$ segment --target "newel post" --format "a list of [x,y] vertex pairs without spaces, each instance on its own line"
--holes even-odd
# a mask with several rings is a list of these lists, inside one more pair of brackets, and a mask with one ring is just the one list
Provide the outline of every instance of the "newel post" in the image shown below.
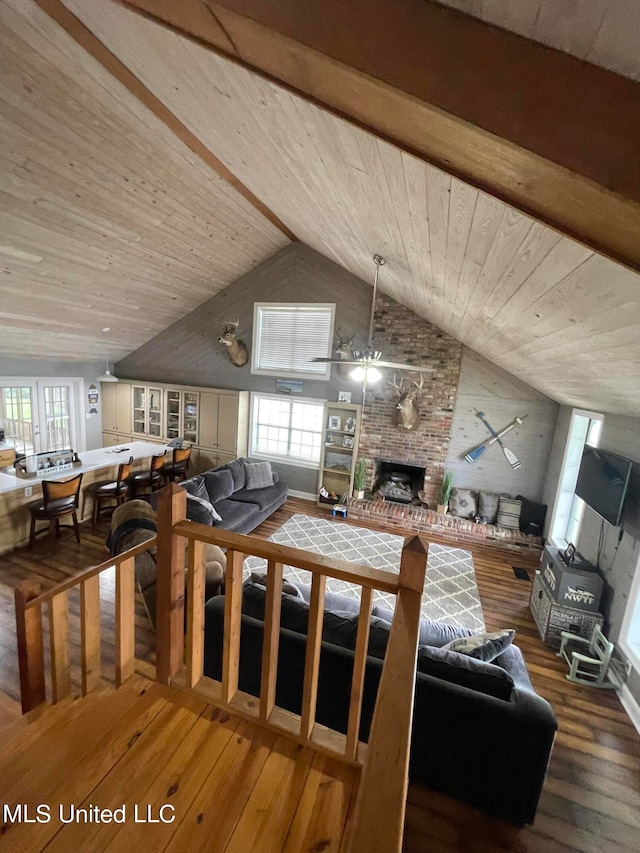
[[28,580],[15,589],[15,605],[20,684],[22,712],[26,713],[46,701],[43,632],[41,605],[27,608],[27,603],[38,596],[41,588],[39,582]]
[[164,684],[169,684],[182,665],[184,640],[185,556],[185,538],[174,535],[172,531],[173,526],[186,518],[187,491],[175,483],[171,483],[162,489],[158,494],[157,529],[157,589],[156,638],[157,643],[156,662],[156,680]]

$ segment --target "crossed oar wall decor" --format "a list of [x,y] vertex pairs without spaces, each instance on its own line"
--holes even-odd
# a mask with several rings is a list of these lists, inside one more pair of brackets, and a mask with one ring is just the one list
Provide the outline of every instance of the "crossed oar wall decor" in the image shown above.
[[476,410],[476,416],[480,418],[492,435],[492,438],[486,440],[466,454],[464,458],[468,463],[472,464],[486,451],[489,446],[495,442],[499,444],[506,459],[514,470],[522,466],[517,457],[509,448],[505,446],[501,439],[508,432],[515,427],[523,423],[526,414],[521,417],[517,417],[500,432],[496,432],[487,420],[484,413]]

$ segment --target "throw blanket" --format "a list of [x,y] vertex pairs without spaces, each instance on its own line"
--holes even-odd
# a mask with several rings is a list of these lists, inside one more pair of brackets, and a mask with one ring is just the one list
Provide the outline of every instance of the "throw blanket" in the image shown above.
[[[130,536],[127,544],[123,547],[122,538],[133,531],[147,530],[155,534],[157,530],[156,513],[148,502],[140,500],[132,500],[118,506],[114,511],[111,522],[111,528],[105,543],[112,557],[133,546]],[[137,538],[137,544],[151,537],[151,535],[145,535]]]

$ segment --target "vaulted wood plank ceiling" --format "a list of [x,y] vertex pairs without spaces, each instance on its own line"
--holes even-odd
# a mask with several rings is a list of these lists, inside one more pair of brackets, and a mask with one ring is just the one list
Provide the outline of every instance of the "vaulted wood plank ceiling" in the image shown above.
[[371,253],[377,249],[389,259],[380,279],[382,290],[538,389],[563,402],[627,413],[640,413],[640,352],[637,339],[640,317],[640,277],[404,152],[190,41],[112,3],[65,0],[85,23],[216,155],[306,243],[368,282],[372,280]]
[[[562,402],[640,417],[640,277],[451,177],[292,94],[113,3],[96,0],[65,0],[66,5],[298,238],[368,282],[372,280],[371,254],[377,250],[389,259],[379,282],[384,291],[541,391]],[[135,348],[286,243],[286,238],[205,166],[160,123],[32,4],[12,0],[6,4],[4,46],[11,48],[11,76],[1,82],[0,97],[11,106],[11,149],[41,167],[35,178],[0,145],[5,189],[12,186],[7,253],[0,260],[12,270],[12,285],[3,291],[18,330],[0,343],[0,353],[22,354],[38,340],[57,357],[85,357],[97,345],[94,330],[104,324],[119,328],[120,354]],[[23,85],[36,79],[38,99],[30,98]],[[58,311],[52,294],[64,301],[66,311]],[[62,325],[51,330],[44,321],[47,316]],[[75,199],[76,184],[90,197]]]
[[288,239],[223,179],[185,146],[180,140],[30,0],[6,0],[0,8],[0,272],[0,354],[86,360],[105,356],[102,326],[110,326],[109,349],[110,361],[125,355],[288,243]]

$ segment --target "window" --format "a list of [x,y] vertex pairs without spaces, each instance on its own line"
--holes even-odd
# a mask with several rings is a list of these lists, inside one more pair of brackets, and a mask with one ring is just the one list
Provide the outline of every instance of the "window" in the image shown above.
[[640,558],[638,558],[630,590],[620,633],[620,644],[631,660],[634,668],[640,673]]
[[251,455],[276,461],[289,462],[309,467],[317,468],[320,460],[323,431],[323,403],[315,400],[303,399],[293,399],[276,395],[253,393],[252,398],[251,429]]
[[254,334],[252,360],[252,373],[273,376],[305,376],[311,379],[326,380],[330,379],[330,364],[313,362],[314,357],[331,357],[335,304],[324,303],[308,304],[256,303],[254,307]]
[[549,539],[555,546],[564,547],[571,542],[575,544],[577,540],[584,508],[584,502],[575,495],[575,487],[585,444],[598,446],[603,417],[599,414],[573,409],[571,420],[551,523]]

